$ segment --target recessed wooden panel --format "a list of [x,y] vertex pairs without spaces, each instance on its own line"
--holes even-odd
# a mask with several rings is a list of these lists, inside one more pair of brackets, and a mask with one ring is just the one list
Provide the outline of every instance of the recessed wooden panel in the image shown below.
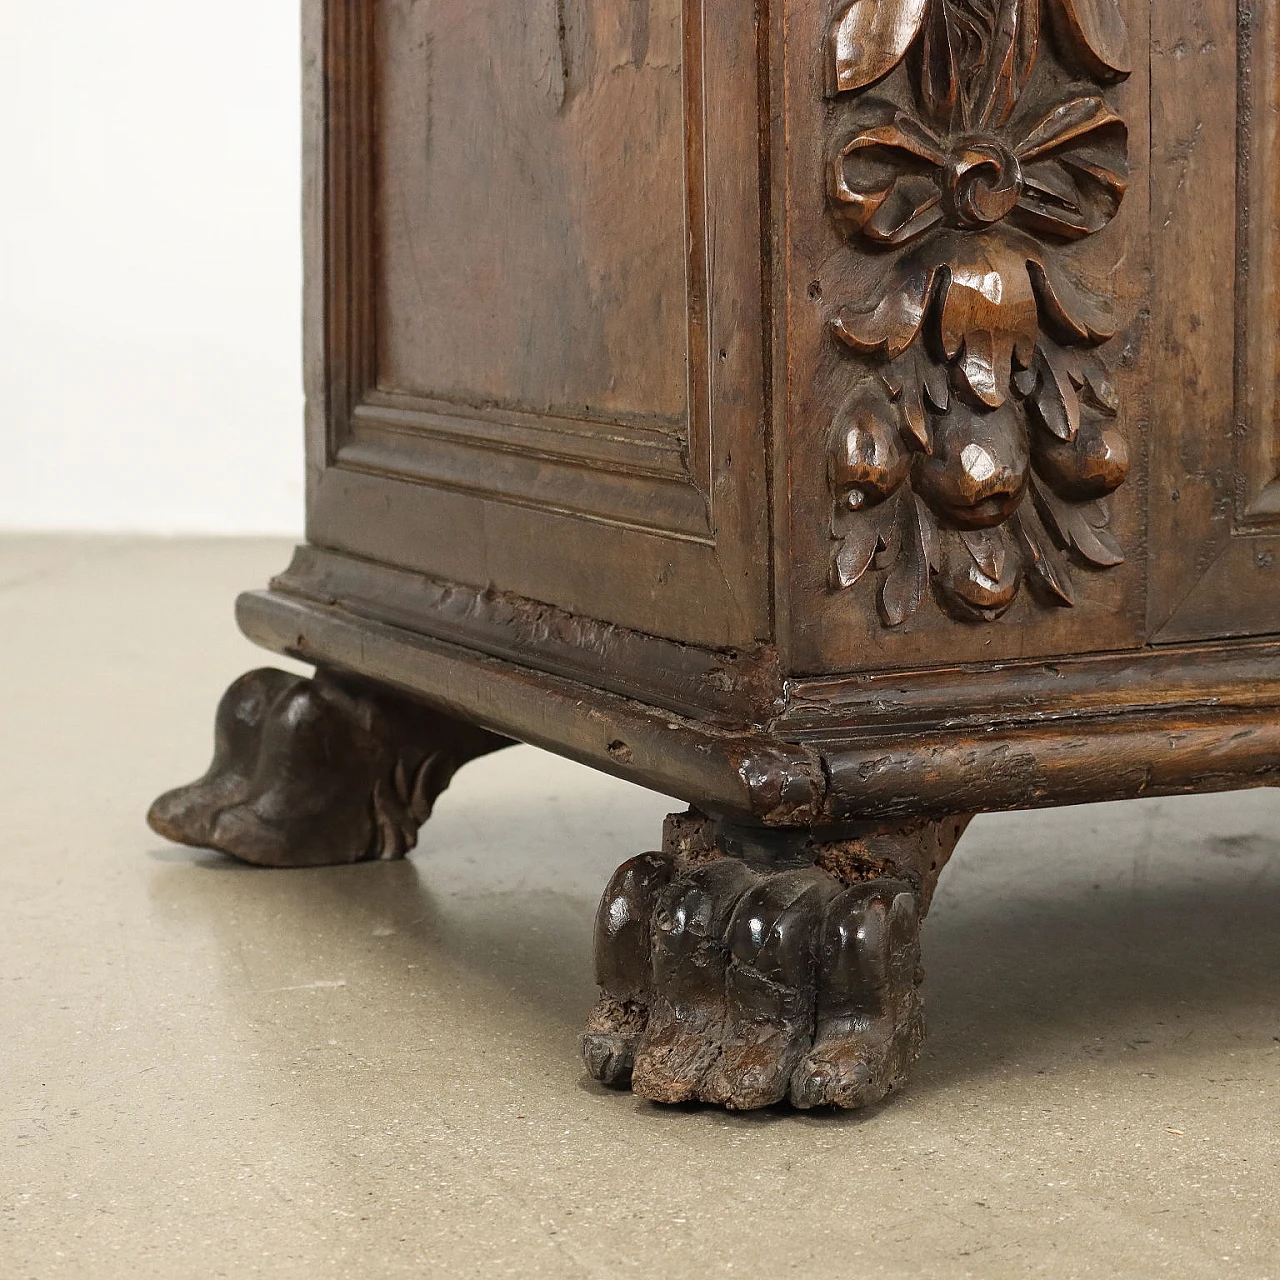
[[[501,25],[496,15],[457,0],[421,6],[401,0],[349,0],[326,10],[328,190],[326,241],[329,425],[325,462],[706,540],[709,532],[703,450],[709,428],[706,384],[707,313],[692,302],[705,292],[706,263],[700,249],[705,200],[697,142],[685,129],[702,111],[701,82],[681,54],[691,17],[673,0],[680,29],[633,12],[625,47],[637,61],[619,64],[597,38],[598,14],[574,1],[549,25],[563,72],[547,108],[544,79],[526,64],[530,41],[510,45],[512,25],[533,40],[535,13],[519,13]],[[653,195],[652,206],[623,198],[623,167]],[[651,132],[642,139],[631,112],[638,103],[651,110]],[[486,45],[480,33],[490,19],[497,35]]]
[[1248,524],[1275,527],[1280,521],[1280,287],[1277,282],[1280,257],[1280,18],[1273,4],[1255,5],[1245,26],[1241,52],[1240,133],[1240,295],[1238,341],[1238,407],[1242,445],[1241,520]]
[[681,426],[686,415],[688,346],[680,0],[620,4],[613,0],[472,0],[468,4],[381,0],[375,6],[377,157],[377,385],[382,389],[473,405],[500,405],[582,419],[637,419]]
[[510,7],[491,0],[335,0],[308,6],[308,133],[325,161],[307,171],[307,328],[309,444],[308,536],[311,542],[433,577],[520,596],[651,635],[718,647],[750,644],[770,634],[766,448],[757,23],[737,0],[545,0]]
[[1150,578],[1150,631],[1157,643],[1280,632],[1280,427],[1277,422],[1276,367],[1280,322],[1274,276],[1280,249],[1276,204],[1279,31],[1274,6],[1243,0],[1215,0],[1187,11],[1156,6],[1152,101],[1157,107],[1152,220],[1159,288],[1151,363],[1153,416],[1150,518],[1153,555]]

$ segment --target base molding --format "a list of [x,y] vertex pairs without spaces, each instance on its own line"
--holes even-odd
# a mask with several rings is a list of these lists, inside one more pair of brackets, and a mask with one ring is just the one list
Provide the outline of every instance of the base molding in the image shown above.
[[[1143,661],[1168,663],[1167,653],[1124,655],[1135,682],[1133,690],[1114,688],[1114,699],[1075,715],[1045,709],[1026,691],[1023,714],[982,729],[948,723],[944,707],[930,720],[921,707],[912,724],[897,718],[820,726],[811,717],[798,729],[783,713],[727,727],[356,614],[336,602],[324,604],[274,590],[246,593],[237,604],[240,626],[252,640],[279,653],[364,675],[416,694],[439,711],[563,755],[744,823],[834,831],[853,822],[905,816],[934,816],[1267,785],[1280,781],[1280,700],[1274,644],[1223,652],[1223,668],[1232,683],[1218,694],[1205,674],[1190,699],[1151,711],[1141,705]],[[1197,648],[1194,666],[1215,662],[1211,652]],[[1058,671],[1091,659],[1054,663]],[[1250,668],[1267,677],[1247,682]]]
[[290,565],[270,583],[272,591],[321,604],[340,604],[347,612],[512,661],[517,664],[573,679],[657,706],[730,725],[749,720],[763,705],[781,710],[782,679],[774,649],[762,644],[739,650],[708,649],[585,617],[537,600],[435,578],[330,549],[304,545],[296,548]]

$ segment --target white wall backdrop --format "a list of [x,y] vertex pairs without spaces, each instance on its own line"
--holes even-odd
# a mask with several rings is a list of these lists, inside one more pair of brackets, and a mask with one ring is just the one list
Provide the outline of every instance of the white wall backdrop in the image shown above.
[[0,13],[0,529],[297,533],[302,521],[300,302],[298,0],[5,0]]

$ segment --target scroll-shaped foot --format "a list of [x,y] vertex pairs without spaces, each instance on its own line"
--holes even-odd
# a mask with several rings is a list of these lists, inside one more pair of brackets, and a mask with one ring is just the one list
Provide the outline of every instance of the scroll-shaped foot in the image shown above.
[[403,856],[416,842],[418,829],[458,768],[468,760],[508,744],[507,739],[431,710],[410,697],[371,682],[323,671],[311,679],[263,668],[241,677],[225,692],[216,713],[214,759],[203,778],[158,797],[147,816],[157,834],[181,843],[212,848],[258,866],[317,866]]
[[751,863],[725,851],[743,851],[744,836],[697,815],[669,824],[668,849],[624,863],[610,883],[596,920],[596,967],[602,993],[583,1039],[584,1062],[594,1078],[657,1102],[703,1101],[741,1110],[767,1106],[789,1098],[797,1106],[863,1107],[878,1102],[905,1080],[922,1042],[919,921],[937,874],[963,829],[963,822],[870,828],[851,839],[824,845],[805,838],[745,840]]

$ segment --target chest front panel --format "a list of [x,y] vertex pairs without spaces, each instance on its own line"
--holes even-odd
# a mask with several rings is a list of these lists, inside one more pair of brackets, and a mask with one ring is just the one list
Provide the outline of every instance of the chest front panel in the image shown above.
[[1156,118],[1165,132],[1155,154],[1160,176],[1153,207],[1162,306],[1153,346],[1150,516],[1152,556],[1148,628],[1157,643],[1280,631],[1280,418],[1277,385],[1280,326],[1276,277],[1280,247],[1280,135],[1276,123],[1280,106],[1280,25],[1273,5],[1221,2],[1193,8],[1178,21],[1172,13],[1159,13],[1153,56]]

